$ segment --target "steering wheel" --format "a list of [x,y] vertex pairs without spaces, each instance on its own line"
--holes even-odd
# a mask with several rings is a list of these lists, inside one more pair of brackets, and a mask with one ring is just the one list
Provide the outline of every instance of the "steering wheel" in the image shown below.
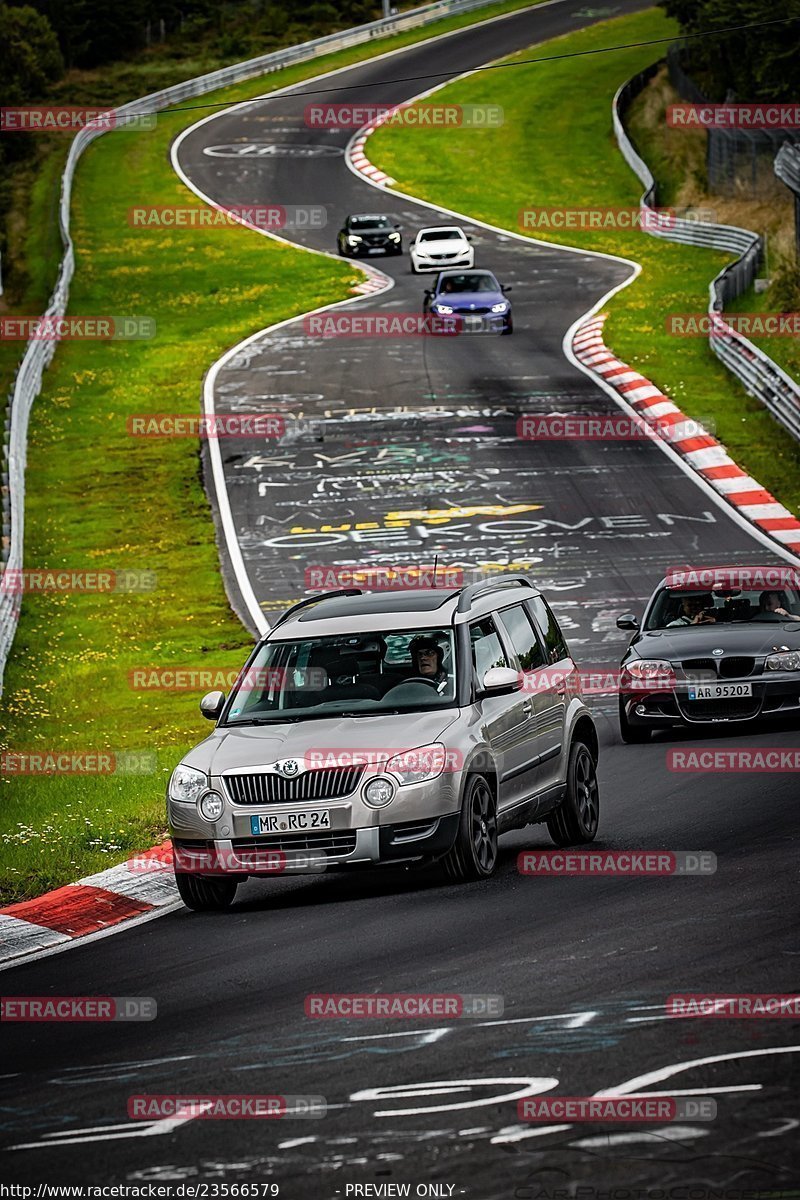
[[[438,689],[438,684],[436,680],[430,677],[415,676],[413,677],[409,677],[398,682],[399,683],[393,686],[398,687],[410,683],[423,683],[433,687],[434,689]],[[394,690],[394,687],[390,690],[390,691]]]

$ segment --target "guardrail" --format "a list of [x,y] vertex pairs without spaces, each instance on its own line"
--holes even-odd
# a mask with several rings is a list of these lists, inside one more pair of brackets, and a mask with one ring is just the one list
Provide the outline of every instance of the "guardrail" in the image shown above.
[[800,260],[800,144],[786,144],[781,149],[775,159],[774,166],[775,175],[790,188],[794,194],[795,240],[797,258]]
[[[41,390],[43,373],[53,358],[58,341],[30,341],[17,371],[6,413],[4,439],[2,534],[4,571],[12,581],[11,588],[4,588],[0,579],[0,695],[7,659],[14,639],[21,606],[21,595],[13,586],[13,574],[22,568],[24,533],[24,496],[28,422],[33,402]],[[491,6],[499,0],[439,0],[415,9],[234,64],[137,99],[109,111],[115,113],[117,126],[130,123],[144,112],[154,112],[199,95],[335,51],[431,23],[449,15]],[[70,232],[70,201],[75,168],[86,147],[109,130],[84,128],[73,139],[61,183],[59,222],[64,251],[54,289],[44,316],[58,318],[65,314],[74,267],[74,250]]]
[[[752,285],[763,257],[763,240],[752,230],[677,217],[666,226],[658,227],[655,218],[642,225],[643,230],[653,236],[672,241],[728,251],[738,256],[710,282],[708,313],[713,318]],[[709,336],[709,346],[716,356],[795,438],[800,439],[800,385],[754,344],[717,317]],[[625,159],[646,189],[640,200],[640,209],[656,208],[657,184],[647,165],[638,153],[624,126],[624,114],[662,64],[654,64],[622,85],[615,95],[612,108],[614,131],[618,145]]]

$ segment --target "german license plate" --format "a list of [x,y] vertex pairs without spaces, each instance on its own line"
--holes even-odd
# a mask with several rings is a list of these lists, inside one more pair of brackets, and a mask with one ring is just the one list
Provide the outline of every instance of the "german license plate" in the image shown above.
[[301,832],[331,828],[331,818],[329,810],[318,810],[314,809],[289,813],[253,815],[250,820],[252,835],[257,836],[267,834]]
[[718,683],[706,685],[698,685],[688,690],[688,700],[710,700],[752,697],[752,683]]

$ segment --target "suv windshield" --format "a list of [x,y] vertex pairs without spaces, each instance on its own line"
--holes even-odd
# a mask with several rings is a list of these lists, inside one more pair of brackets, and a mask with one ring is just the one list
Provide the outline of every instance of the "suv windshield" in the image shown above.
[[439,291],[451,293],[466,293],[499,292],[500,288],[498,283],[494,276],[489,273],[465,273],[461,274],[446,275],[441,278]]
[[664,588],[659,592],[645,626],[645,630],[652,630],[693,625],[800,622],[800,597],[795,589],[787,588],[779,590],[754,590],[726,588],[709,591],[673,589]]
[[354,634],[271,642],[262,645],[233,690],[225,724],[276,723],[290,719],[421,711],[453,705],[455,697],[455,666],[452,629],[427,629],[396,630],[386,634]]
[[352,229],[357,229],[361,230],[368,229],[391,229],[392,225],[388,218],[384,216],[364,216],[350,218],[349,227]]

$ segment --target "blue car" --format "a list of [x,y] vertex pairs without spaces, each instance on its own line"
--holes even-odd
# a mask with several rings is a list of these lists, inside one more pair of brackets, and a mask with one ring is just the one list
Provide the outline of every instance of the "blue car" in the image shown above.
[[505,294],[511,289],[500,284],[493,273],[487,270],[451,270],[440,271],[433,288],[425,291],[423,311],[441,317],[457,315],[459,332],[495,332],[510,335],[513,331],[512,307]]

